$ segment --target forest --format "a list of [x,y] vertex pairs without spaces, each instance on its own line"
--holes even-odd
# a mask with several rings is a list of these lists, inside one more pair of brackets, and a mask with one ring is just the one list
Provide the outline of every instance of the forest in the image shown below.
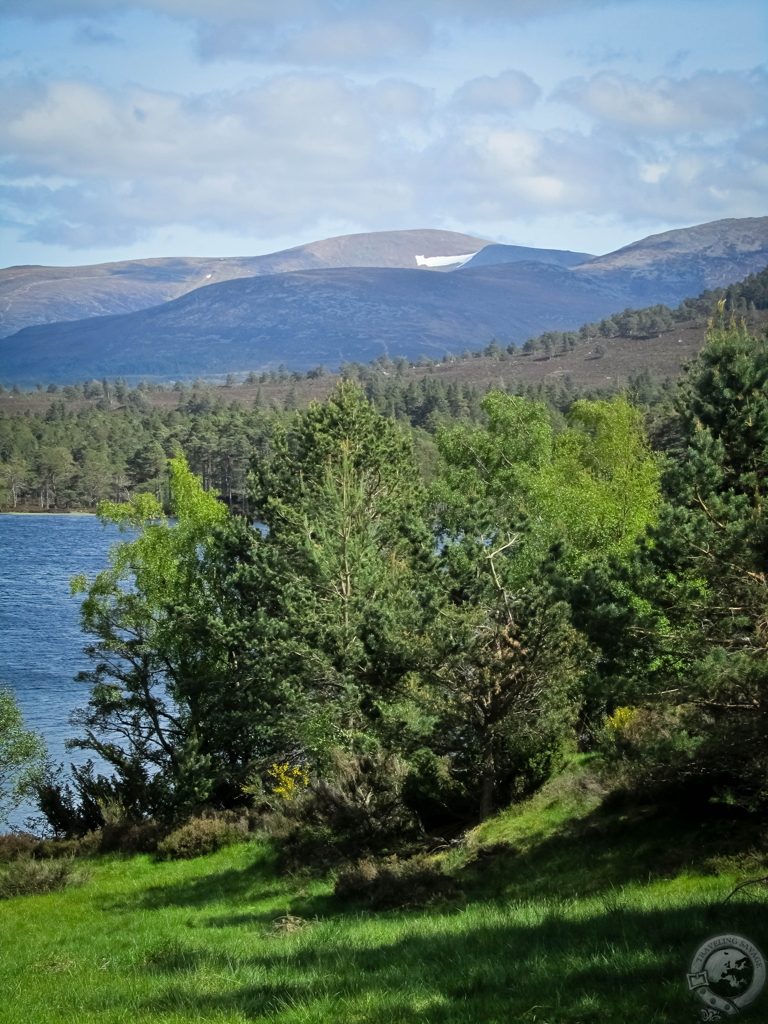
[[135,530],[96,578],[72,583],[84,594],[83,626],[90,638],[90,701],[75,724],[74,746],[96,754],[108,769],[80,766],[69,779],[51,774],[36,783],[39,802],[56,834],[78,836],[118,823],[125,827],[150,822],[166,831],[209,811],[271,813],[288,856],[323,861],[416,848],[430,837],[451,835],[538,790],[576,752],[598,755],[620,788],[682,804],[717,801],[749,815],[766,803],[766,487],[768,480],[768,341],[721,317],[674,395],[663,454],[650,448],[639,412],[623,396],[575,401],[563,416],[535,399],[495,392],[482,399],[482,420],[439,427],[434,436],[437,457],[427,479],[416,464],[411,431],[377,411],[356,382],[342,381],[325,402],[267,422],[249,459],[247,515],[207,490],[181,454],[170,460],[170,509],[148,491],[98,505],[101,518]]
[[[214,387],[202,381],[178,382],[171,386],[143,381],[133,388],[124,381],[93,380],[77,385],[41,385],[27,396],[16,388],[0,396],[0,508],[7,510],[94,510],[100,500],[123,501],[136,492],[152,493],[166,504],[168,499],[167,459],[182,452],[206,488],[215,488],[228,504],[247,510],[248,490],[246,480],[251,454],[264,444],[273,420],[285,419],[313,398],[325,398],[336,379],[320,366],[303,375],[278,369],[248,374],[241,383],[232,378],[224,386]],[[455,421],[483,422],[482,402],[489,385],[474,372],[481,362],[496,368],[490,378],[504,377],[507,393],[545,402],[556,415],[564,415],[577,398],[603,398],[612,392],[599,369],[603,348],[619,335],[628,343],[640,343],[677,324],[707,319],[717,301],[724,301],[728,311],[756,328],[758,313],[768,307],[768,270],[727,288],[703,293],[673,309],[662,306],[624,312],[574,331],[551,331],[530,340],[520,349],[504,349],[492,340],[484,350],[464,353],[451,380],[432,372],[439,365],[423,359],[416,368],[403,359],[383,357],[371,365],[345,364],[338,376],[358,382],[377,411],[413,428],[417,462],[428,475],[437,458],[434,437],[439,428]],[[641,408],[654,441],[669,413],[671,384],[645,366],[629,376],[626,393]],[[589,349],[594,383],[580,387],[566,374],[546,383],[525,382],[519,372],[520,364],[532,360],[548,365],[565,354]]]
[[713,933],[764,943],[768,603],[767,598],[768,339],[718,311],[706,345],[679,383],[645,413],[622,395],[576,399],[561,409],[531,394],[488,393],[474,415],[419,431],[377,409],[359,379],[336,382],[323,402],[265,417],[246,460],[242,497],[217,496],[180,451],[169,459],[167,489],[141,489],[100,502],[99,516],[127,529],[103,572],[75,579],[90,665],[80,678],[89,701],[70,725],[78,766],[52,764],[7,692],[0,690],[0,813],[31,796],[47,827],[0,836],[1,957],[8,1020],[142,1020],[409,1021],[541,1020],[561,1024],[644,1019],[670,1024],[691,1018],[704,995],[731,1006],[729,982],[689,991],[693,952]]

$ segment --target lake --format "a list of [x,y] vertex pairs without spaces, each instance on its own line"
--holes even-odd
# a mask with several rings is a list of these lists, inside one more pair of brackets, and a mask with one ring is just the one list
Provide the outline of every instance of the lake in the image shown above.
[[[116,527],[103,525],[94,515],[2,514],[0,518],[0,684],[13,690],[28,726],[43,735],[54,761],[83,761],[88,755],[65,751],[64,741],[74,733],[67,719],[73,710],[87,701],[88,685],[74,681],[77,673],[90,665],[82,650],[87,638],[79,629],[80,598],[69,595],[70,577],[83,571],[90,579],[107,564],[108,550],[122,536]],[[13,822],[19,823],[18,813]]]

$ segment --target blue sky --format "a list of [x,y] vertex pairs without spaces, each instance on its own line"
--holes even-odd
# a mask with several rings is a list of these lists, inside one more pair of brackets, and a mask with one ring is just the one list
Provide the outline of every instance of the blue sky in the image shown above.
[[518,244],[607,252],[651,233],[723,218],[768,215],[768,12],[764,0],[424,0],[142,0],[3,0],[0,19],[0,267],[20,263],[75,264],[168,255],[253,255],[341,233],[413,227],[445,228]]

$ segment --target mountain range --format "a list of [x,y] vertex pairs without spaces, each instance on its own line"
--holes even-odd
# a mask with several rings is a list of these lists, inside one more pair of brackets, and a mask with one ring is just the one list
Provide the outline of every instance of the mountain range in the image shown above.
[[486,345],[493,337],[502,344],[519,343],[542,331],[572,329],[624,309],[658,303],[675,304],[708,288],[728,285],[768,266],[768,217],[720,221],[655,235],[603,256],[489,243],[473,236],[430,230],[379,232],[333,238],[263,256],[226,259],[185,258],[132,261],[77,268],[16,267],[0,271],[0,323],[0,379],[4,383],[66,382],[102,377],[179,379],[284,367],[302,371],[321,364],[331,368],[347,361],[368,361],[378,356],[435,357]]
[[416,255],[437,253],[448,256],[457,256],[475,252],[489,244],[485,240],[452,232],[425,230],[421,231],[396,231],[340,236],[261,256],[226,258],[160,258],[117,262],[77,267],[19,266],[0,271],[0,338],[31,325],[130,312],[167,302],[199,288],[235,279],[305,270],[359,267],[416,268]]

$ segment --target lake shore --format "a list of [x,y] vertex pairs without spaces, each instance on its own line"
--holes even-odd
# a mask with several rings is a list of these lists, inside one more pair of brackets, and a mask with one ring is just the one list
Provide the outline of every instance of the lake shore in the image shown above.
[[0,510],[0,516],[36,516],[40,517],[61,516],[77,517],[78,516],[96,516],[96,512],[84,510]]
[[[111,547],[126,537],[113,524],[105,524],[94,514],[21,512],[0,517],[0,674],[0,684],[13,692],[27,727],[43,737],[53,762],[68,764],[76,759],[65,743],[74,734],[69,715],[88,701],[88,687],[76,680],[79,673],[93,667],[83,650],[88,641],[80,626],[81,595],[71,595],[70,579],[80,573],[91,579],[108,566]],[[22,827],[27,816],[36,810],[26,804],[13,819],[16,827]]]

